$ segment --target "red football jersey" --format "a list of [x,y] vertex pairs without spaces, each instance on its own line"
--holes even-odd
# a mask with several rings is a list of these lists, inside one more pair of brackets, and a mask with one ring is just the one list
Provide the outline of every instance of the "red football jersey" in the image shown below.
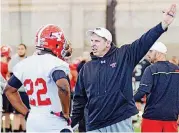
[[8,73],[8,63],[1,62],[1,73],[5,80],[6,79],[8,78],[6,77]]

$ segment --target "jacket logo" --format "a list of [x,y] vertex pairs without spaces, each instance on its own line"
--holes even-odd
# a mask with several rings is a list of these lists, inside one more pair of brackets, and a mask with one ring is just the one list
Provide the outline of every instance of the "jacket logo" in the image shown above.
[[115,68],[117,63],[116,62],[109,65],[112,66],[110,67]]
[[105,64],[106,63],[105,59],[104,61],[101,61],[101,64]]

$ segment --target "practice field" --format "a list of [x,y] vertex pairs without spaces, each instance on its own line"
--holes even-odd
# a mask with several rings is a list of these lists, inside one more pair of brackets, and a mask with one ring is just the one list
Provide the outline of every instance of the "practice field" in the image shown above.
[[135,133],[136,132],[140,132],[140,128],[134,128]]

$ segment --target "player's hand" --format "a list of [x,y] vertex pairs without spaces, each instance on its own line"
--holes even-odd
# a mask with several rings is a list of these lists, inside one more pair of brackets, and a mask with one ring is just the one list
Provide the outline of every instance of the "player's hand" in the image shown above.
[[176,4],[173,4],[170,6],[171,7],[163,11],[163,17],[162,26],[164,30],[172,23],[176,15]]
[[69,127],[71,125],[72,121],[70,117],[68,116],[70,115],[66,115],[62,113],[64,112],[60,112],[62,117],[67,121]]
[[55,112],[51,111],[51,115],[52,114],[56,116],[60,117],[66,120],[68,125],[69,126],[70,126],[72,122],[70,117],[68,116],[70,115],[64,115],[62,111],[60,112]]

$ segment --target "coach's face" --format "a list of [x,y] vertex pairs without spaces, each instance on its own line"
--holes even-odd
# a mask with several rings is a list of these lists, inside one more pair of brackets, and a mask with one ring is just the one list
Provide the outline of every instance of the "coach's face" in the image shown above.
[[91,43],[91,47],[93,54],[94,55],[99,57],[103,57],[107,52],[110,46],[110,42],[106,40],[106,39],[101,37],[94,33],[91,35],[91,41],[90,39]]
[[146,56],[147,56],[151,63],[155,63],[156,59],[156,53],[158,53],[154,50],[149,50],[149,51]]

